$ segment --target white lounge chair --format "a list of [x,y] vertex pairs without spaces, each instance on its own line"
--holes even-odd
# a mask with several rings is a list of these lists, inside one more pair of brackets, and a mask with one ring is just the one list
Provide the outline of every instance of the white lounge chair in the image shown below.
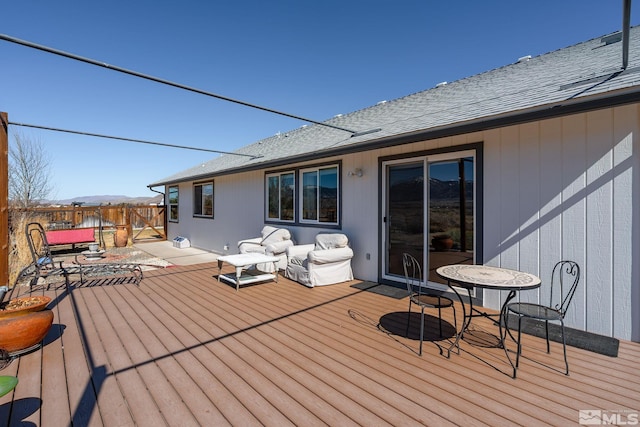
[[353,280],[353,275],[351,265],[351,260],[354,254],[352,250],[348,245],[349,241],[346,235],[337,233],[317,234],[315,244],[297,245],[287,248],[287,256],[288,262],[285,273],[286,277],[309,287],[328,285]]
[[[262,230],[260,237],[242,240],[238,242],[239,253],[259,253],[280,258],[277,264],[278,269],[283,270],[287,267],[287,259],[286,252],[287,248],[294,245],[290,231],[284,228],[278,228],[270,226],[265,226]],[[257,264],[256,268],[261,271],[272,273],[275,271],[273,263]]]

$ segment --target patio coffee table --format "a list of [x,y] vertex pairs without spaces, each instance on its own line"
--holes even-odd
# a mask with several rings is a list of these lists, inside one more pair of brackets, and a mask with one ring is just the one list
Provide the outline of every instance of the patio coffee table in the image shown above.
[[[240,254],[221,256],[217,258],[218,266],[218,282],[222,279],[236,285],[236,291],[238,291],[240,285],[272,280],[278,281],[278,268],[277,263],[279,259],[278,257],[255,253]],[[263,272],[256,269],[248,270],[252,265],[269,262],[273,262],[275,269],[274,273]],[[225,275],[221,274],[221,269],[224,262],[235,266],[235,275],[229,274]]]
[[[108,257],[105,250],[95,251],[96,252],[84,251],[80,254],[84,257],[84,262],[80,260],[78,254],[75,255],[73,264],[77,265],[79,272],[81,285],[84,285],[88,277],[99,280],[109,278],[130,278],[138,286],[143,277],[143,273],[140,264],[128,262],[112,261],[104,261],[104,257]],[[68,269],[69,273],[75,272]]]

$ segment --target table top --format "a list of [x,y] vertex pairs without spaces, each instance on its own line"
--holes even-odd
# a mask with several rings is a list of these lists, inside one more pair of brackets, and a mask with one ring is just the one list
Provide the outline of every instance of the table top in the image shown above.
[[264,254],[256,253],[244,253],[242,254],[236,254],[220,256],[218,257],[218,261],[223,261],[235,266],[243,266],[261,263],[271,262],[275,262],[279,260],[279,258],[274,256],[269,256]]
[[105,257],[105,250],[101,250],[95,251],[86,250],[81,252],[82,255],[87,259],[91,260],[103,258]]
[[541,280],[537,276],[527,273],[509,269],[482,265],[460,264],[439,267],[435,272],[441,277],[467,287],[477,287],[491,289],[519,290],[536,288],[540,286]]

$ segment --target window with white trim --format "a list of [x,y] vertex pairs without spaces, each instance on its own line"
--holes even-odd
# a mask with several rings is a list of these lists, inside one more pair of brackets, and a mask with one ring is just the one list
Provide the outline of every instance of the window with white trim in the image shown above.
[[295,172],[291,171],[275,173],[266,175],[266,197],[267,203],[265,216],[267,220],[293,222],[295,219]]
[[169,219],[170,222],[178,222],[179,187],[177,185],[173,186],[169,186],[168,191],[168,197]]
[[194,217],[214,218],[214,182],[210,182],[197,183],[193,185],[194,191],[194,202],[193,213]]

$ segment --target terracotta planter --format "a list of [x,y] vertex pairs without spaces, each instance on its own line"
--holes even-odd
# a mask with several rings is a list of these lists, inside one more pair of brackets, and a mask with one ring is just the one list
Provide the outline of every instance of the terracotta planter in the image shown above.
[[446,235],[439,235],[433,237],[431,242],[433,247],[435,251],[445,251],[450,250],[453,246],[453,240],[450,236]]
[[0,319],[0,348],[5,350],[10,353],[29,348],[41,342],[51,328],[54,316],[52,310],[47,309],[37,312],[33,312],[18,316]]
[[117,247],[126,247],[128,243],[128,231],[126,226],[124,225],[118,225],[117,227],[116,225],[116,230],[114,236],[114,246]]
[[2,304],[0,307],[0,319],[4,319],[10,317],[22,316],[28,313],[42,311],[51,300],[51,298],[46,296],[31,296],[29,297],[22,297],[14,299]]

